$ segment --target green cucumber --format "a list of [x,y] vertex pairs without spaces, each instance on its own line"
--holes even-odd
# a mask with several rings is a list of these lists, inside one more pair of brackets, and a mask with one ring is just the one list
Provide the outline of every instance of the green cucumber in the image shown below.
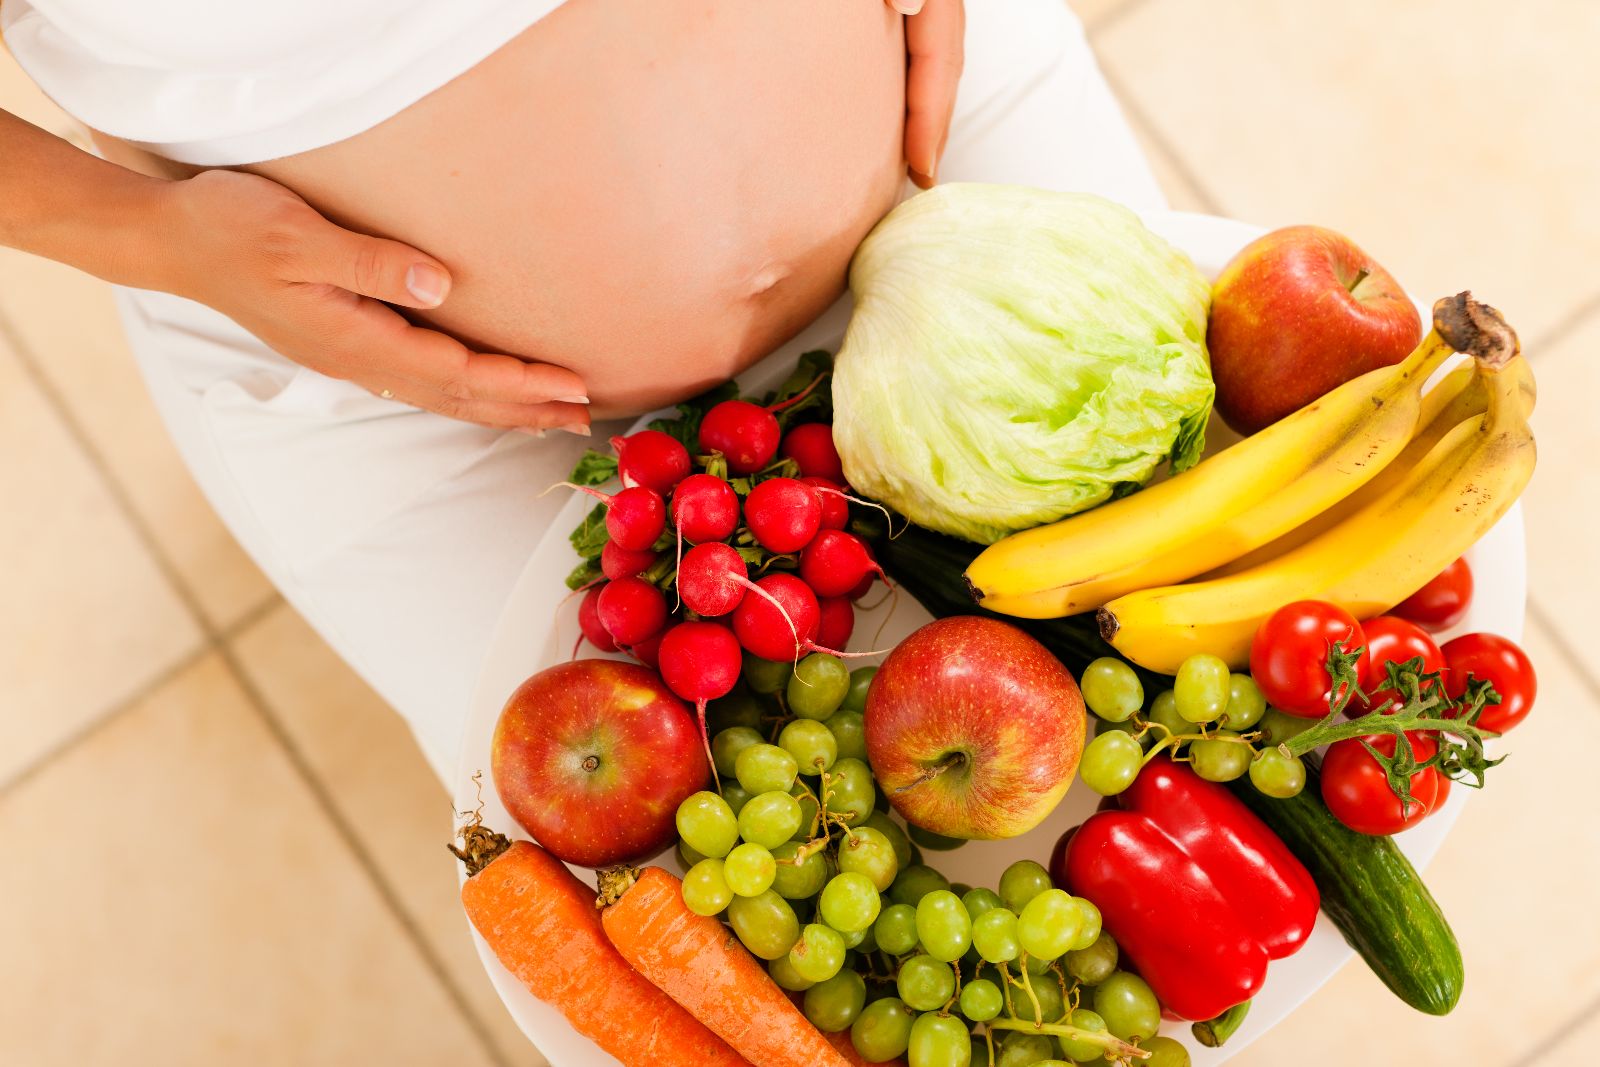
[[1434,1015],[1446,1015],[1457,1005],[1464,983],[1464,966],[1458,943],[1440,908],[1404,854],[1391,838],[1360,834],[1342,825],[1320,799],[1319,774],[1308,766],[1306,788],[1293,798],[1275,799],[1260,794],[1243,778],[1232,784],[1235,794],[1273,829],[1310,872],[1320,892],[1322,909],[1388,989],[1413,1008]]

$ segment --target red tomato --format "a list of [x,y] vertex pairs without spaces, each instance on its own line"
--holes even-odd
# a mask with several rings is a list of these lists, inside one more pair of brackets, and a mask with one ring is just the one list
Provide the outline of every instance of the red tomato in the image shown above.
[[1458,698],[1464,693],[1469,677],[1490,679],[1501,698],[1500,703],[1487,705],[1478,719],[1479,727],[1503,734],[1526,718],[1534,702],[1537,686],[1533,665],[1523,650],[1509,639],[1487,633],[1474,633],[1455,638],[1441,647],[1447,666],[1445,677],[1446,690],[1452,698]]
[[[1442,803],[1440,784],[1442,777],[1435,767],[1412,774],[1410,784],[1413,801],[1402,810],[1401,802],[1389,787],[1386,775],[1377,761],[1363,746],[1360,737],[1338,741],[1329,747],[1322,762],[1321,795],[1329,810],[1345,825],[1356,832],[1384,837],[1415,825]],[[1418,761],[1431,757],[1436,751],[1435,743],[1422,733],[1407,733]],[[1393,734],[1381,734],[1364,738],[1386,757],[1393,757],[1397,740]]]
[[[1251,673],[1270,705],[1294,716],[1320,718],[1327,716],[1331,684],[1326,668],[1330,644],[1341,640],[1348,651],[1367,644],[1363,629],[1352,615],[1332,603],[1308,600],[1285,605],[1264,621],[1253,638],[1250,659]],[[1359,677],[1366,674],[1367,653],[1363,652],[1357,667]]]
[[1474,589],[1473,576],[1467,563],[1464,558],[1455,561],[1420,589],[1394,608],[1392,613],[1412,621],[1434,632],[1449,628],[1462,620],[1470,607]]
[[1422,674],[1444,671],[1446,664],[1445,658],[1434,640],[1418,625],[1396,616],[1381,616],[1361,623],[1366,639],[1369,660],[1362,667],[1361,686],[1368,695],[1366,702],[1352,701],[1347,711],[1353,715],[1380,708],[1391,714],[1398,710],[1401,693],[1387,686],[1388,676],[1386,665],[1391,662],[1401,664],[1418,657],[1423,659]]

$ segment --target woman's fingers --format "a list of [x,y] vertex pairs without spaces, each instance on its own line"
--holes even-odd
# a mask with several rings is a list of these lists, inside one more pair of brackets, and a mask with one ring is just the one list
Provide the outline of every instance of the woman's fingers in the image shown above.
[[924,0],[886,0],[889,6],[898,13],[905,16],[910,16],[918,14],[924,5]]
[[452,278],[444,265],[403,243],[352,232],[320,218],[303,236],[301,247],[291,268],[294,281],[329,284],[363,296],[411,308],[430,309],[440,306],[448,295]]
[[905,27],[908,62],[906,92],[907,110],[905,136],[905,153],[913,182],[924,189],[933,186],[950,125],[963,63],[964,11],[963,0],[926,0],[918,14],[907,18]]

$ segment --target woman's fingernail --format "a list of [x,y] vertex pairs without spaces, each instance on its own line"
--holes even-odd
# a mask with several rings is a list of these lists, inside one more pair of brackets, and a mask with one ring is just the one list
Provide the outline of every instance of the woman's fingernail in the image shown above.
[[575,423],[557,427],[561,430],[578,436],[587,437],[592,436],[591,428],[588,424],[580,423]]
[[890,0],[890,4],[896,12],[906,16],[912,16],[919,13],[923,5],[923,0]]
[[537,438],[544,438],[547,432],[541,428],[525,427],[512,427],[513,432],[523,434]]
[[408,269],[405,281],[407,290],[422,306],[430,308],[439,306],[443,300],[448,282],[447,276],[440,270],[428,264],[417,264]]
[[588,396],[581,395],[562,396],[555,398],[556,402],[572,403],[574,404],[587,405],[591,402]]

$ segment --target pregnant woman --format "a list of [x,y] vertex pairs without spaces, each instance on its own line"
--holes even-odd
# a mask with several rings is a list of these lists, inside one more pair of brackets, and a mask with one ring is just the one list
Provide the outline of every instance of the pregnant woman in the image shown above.
[[0,0],[0,29],[19,63],[57,103],[93,130],[98,159],[0,111],[0,242],[74,265],[114,282],[127,334],[165,421],[211,503],[292,604],[407,719],[439,774],[452,772],[475,672],[505,598],[561,501],[539,491],[563,477],[591,434],[603,440],[637,415],[772,359],[838,342],[848,310],[841,296],[852,250],[897,199],[937,180],[999,181],[1098,192],[1138,207],[1160,206],[1160,195],[1063,0],[971,0],[909,0],[361,0],[223,4],[208,0]]

